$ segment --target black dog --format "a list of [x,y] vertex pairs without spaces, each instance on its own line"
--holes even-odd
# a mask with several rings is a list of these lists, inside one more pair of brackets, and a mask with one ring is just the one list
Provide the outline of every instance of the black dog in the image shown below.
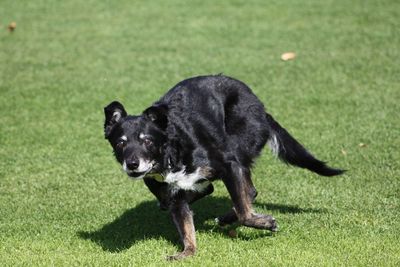
[[146,185],[157,198],[162,209],[169,209],[184,246],[183,251],[169,259],[178,259],[195,254],[196,243],[192,212],[189,208],[189,204],[213,192],[212,180],[222,179],[229,193],[234,207],[226,214],[216,219],[220,226],[237,222],[245,226],[276,231],[277,227],[275,219],[270,215],[256,214],[251,207],[257,194],[251,179],[251,165],[267,142],[274,153],[285,162],[299,167],[308,169],[320,175],[331,176],[342,174],[343,170],[331,168],[315,158],[265,111],[263,105],[245,84],[237,80],[221,75],[190,78],[179,83],[157,102],[138,116],[129,116],[120,102],[113,102],[105,108],[105,136],[113,147],[116,158],[130,177],[136,179],[143,178]]

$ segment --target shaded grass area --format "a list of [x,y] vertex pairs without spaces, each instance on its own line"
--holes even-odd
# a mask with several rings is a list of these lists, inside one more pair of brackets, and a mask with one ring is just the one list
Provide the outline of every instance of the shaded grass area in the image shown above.
[[[228,237],[232,228],[220,229],[214,223],[214,218],[229,209],[230,203],[222,183],[215,183],[216,193],[193,205],[198,236],[198,256],[175,265],[255,266],[322,265],[395,266],[399,264],[400,145],[399,101],[400,97],[399,58],[400,33],[399,26],[400,4],[396,1],[218,1],[153,1],[143,2],[121,1],[5,1],[1,2],[0,15],[0,242],[0,262],[5,265],[168,265],[163,259],[180,248],[178,236],[167,213],[160,212],[153,198],[141,182],[133,183],[124,176],[113,159],[110,147],[103,138],[103,107],[115,98],[123,102],[130,113],[138,114],[179,81],[191,76],[221,72],[245,81],[266,105],[267,110],[286,128],[318,157],[334,166],[350,170],[343,177],[325,178],[278,163],[266,149],[254,168],[254,181],[259,192],[255,206],[257,211],[275,215],[281,229],[277,234],[241,227],[237,228],[237,238]],[[281,62],[280,54],[287,51],[296,51],[295,61]],[[5,27],[12,21],[17,21],[17,29],[11,35]]]
[[[163,238],[172,243],[176,243],[176,235],[171,232],[165,232],[165,225],[173,228],[169,216],[157,209],[157,201],[146,201],[141,203],[135,207],[126,211],[119,217],[113,221],[103,226],[102,228],[92,232],[85,231],[77,232],[81,238],[90,240],[101,246],[105,251],[118,252],[128,249],[141,240],[150,239],[158,239]],[[203,232],[216,232],[225,235],[230,233],[228,232],[238,226],[233,224],[231,227],[216,227],[214,223],[208,223],[209,220],[225,213],[231,205],[230,199],[221,197],[213,197],[211,196],[194,205],[194,211],[196,215],[196,230]],[[320,213],[325,211],[318,209],[305,209],[295,206],[269,203],[263,204],[257,203],[256,206],[262,206],[262,207],[275,212],[295,214],[300,213],[312,213],[310,212]],[[274,235],[268,231],[260,231],[261,235],[258,235],[257,238]],[[238,237],[244,240],[251,240],[255,237],[251,237],[244,235]],[[143,227],[143,225],[151,225],[151,228]]]

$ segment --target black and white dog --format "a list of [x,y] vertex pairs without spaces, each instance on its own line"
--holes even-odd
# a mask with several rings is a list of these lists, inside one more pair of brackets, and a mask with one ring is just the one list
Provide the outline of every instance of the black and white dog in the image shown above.
[[195,232],[192,213],[189,204],[213,192],[212,180],[221,179],[229,192],[233,205],[230,211],[216,219],[220,226],[237,222],[245,226],[276,231],[278,227],[273,216],[255,213],[251,206],[258,194],[251,180],[251,166],[266,143],[271,147],[273,153],[286,163],[310,170],[320,175],[331,176],[342,174],[343,170],[331,168],[313,156],[266,112],[263,105],[245,84],[237,80],[221,75],[190,78],[179,83],[170,90],[158,101],[144,111],[142,115],[134,116],[128,115],[121,103],[114,101],[105,108],[105,136],[109,141],[114,150],[115,157],[129,176],[135,179],[143,178],[146,185],[157,198],[161,208],[170,211],[184,246],[183,251],[169,259],[180,259],[194,254],[196,249]]

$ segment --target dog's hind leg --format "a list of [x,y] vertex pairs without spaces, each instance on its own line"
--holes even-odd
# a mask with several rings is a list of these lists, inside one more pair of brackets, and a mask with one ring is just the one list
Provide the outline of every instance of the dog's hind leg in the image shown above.
[[[236,212],[234,208],[233,207],[230,211],[223,215],[216,218],[216,222],[221,226],[232,224],[238,221],[238,216],[237,218]],[[247,172],[247,175],[244,175],[244,177],[247,181],[249,188],[249,196],[251,200],[251,203],[254,203],[258,193],[254,186],[252,181],[251,178],[250,172]]]
[[[254,187],[251,182],[250,177],[250,172],[246,169],[239,165],[238,163],[232,162],[231,165],[230,177],[223,177],[223,181],[228,190],[232,200],[237,218],[238,221],[243,225],[250,227],[262,229],[268,229],[272,231],[277,231],[277,225],[275,219],[270,215],[258,214],[254,212],[252,207],[252,203],[257,193],[253,193],[253,198],[251,192],[256,192],[253,191]],[[227,222],[231,221],[235,218],[231,213],[226,214],[228,215],[223,216]]]

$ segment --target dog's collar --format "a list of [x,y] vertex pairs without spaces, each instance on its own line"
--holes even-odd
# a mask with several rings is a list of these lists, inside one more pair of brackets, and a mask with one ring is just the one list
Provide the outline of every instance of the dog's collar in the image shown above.
[[[151,178],[152,178],[159,182],[164,182],[165,180],[165,179],[164,175],[156,172],[154,173],[152,173],[148,175],[150,179]],[[170,170],[172,169],[171,159],[172,158],[168,157],[168,165],[167,169]]]
[[158,182],[163,182],[165,181],[165,177],[161,174],[157,173],[153,173],[148,175],[149,177],[154,179]]

